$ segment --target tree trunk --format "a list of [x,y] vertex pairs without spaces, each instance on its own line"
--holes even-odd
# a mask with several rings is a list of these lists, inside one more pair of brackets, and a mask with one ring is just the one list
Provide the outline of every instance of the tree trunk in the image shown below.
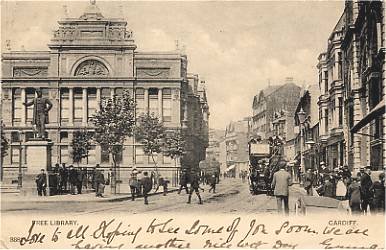
[[154,190],[158,190],[159,186],[159,174],[157,166],[157,162],[156,164],[153,154],[153,152],[149,152],[151,153],[151,157],[153,162],[155,166],[155,172],[156,174],[155,179],[156,189]]
[[116,183],[117,185],[116,180],[117,182],[116,177],[116,157],[115,153],[112,153],[113,166],[111,179],[111,183],[110,183],[112,191],[113,194],[116,195],[117,188]]

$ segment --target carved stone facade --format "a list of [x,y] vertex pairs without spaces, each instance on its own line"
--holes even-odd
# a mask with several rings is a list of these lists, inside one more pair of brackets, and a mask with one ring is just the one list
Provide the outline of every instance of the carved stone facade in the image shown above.
[[[199,151],[190,150],[187,155],[186,166],[197,168],[202,149],[206,147],[205,141],[208,122],[208,107],[204,90],[194,93],[188,90],[187,71],[187,56],[177,52],[136,52],[132,31],[127,29],[127,22],[121,19],[103,17],[95,3],[91,3],[80,18],[66,18],[58,22],[59,26],[48,46],[50,50],[44,52],[22,51],[24,52],[13,51],[2,54],[2,117],[5,127],[5,133],[10,143],[9,151],[3,162],[4,182],[10,182],[17,179],[20,143],[23,149],[21,165],[24,171],[29,167],[25,153],[25,143],[33,137],[31,121],[32,109],[21,104],[34,98],[34,89],[38,87],[42,89],[43,95],[49,98],[53,104],[47,127],[48,137],[53,141],[52,152],[52,163],[63,163],[72,164],[71,153],[71,142],[74,131],[85,128],[93,132],[92,116],[98,109],[102,98],[120,94],[127,88],[137,102],[136,113],[155,113],[169,129],[184,128],[188,136],[187,141],[193,145],[199,141],[204,141]],[[154,166],[151,159],[144,155],[142,146],[132,138],[128,138],[125,143],[123,153],[119,158],[119,177],[127,188],[128,174],[134,167],[144,170],[152,170]],[[93,145],[87,158],[82,161],[81,166],[94,167],[97,163],[108,170],[111,166],[112,158],[98,145]],[[160,154],[155,157],[162,175],[169,178],[172,184],[177,184],[180,166],[175,166],[173,160]],[[183,126],[192,117],[201,125],[200,130],[190,126]],[[186,103],[193,100],[195,109]],[[188,99],[189,94],[195,98]]]

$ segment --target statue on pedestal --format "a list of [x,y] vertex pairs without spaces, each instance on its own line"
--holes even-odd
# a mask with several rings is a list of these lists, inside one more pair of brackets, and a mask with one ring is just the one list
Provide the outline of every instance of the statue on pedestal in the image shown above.
[[26,107],[34,105],[33,112],[33,119],[32,124],[36,126],[35,127],[37,134],[37,138],[39,138],[46,139],[45,134],[45,124],[48,124],[48,113],[52,107],[52,103],[51,102],[48,98],[42,97],[42,92],[40,88],[39,88],[35,90],[35,91],[37,95],[32,101],[27,103],[23,103],[23,105],[28,106]]

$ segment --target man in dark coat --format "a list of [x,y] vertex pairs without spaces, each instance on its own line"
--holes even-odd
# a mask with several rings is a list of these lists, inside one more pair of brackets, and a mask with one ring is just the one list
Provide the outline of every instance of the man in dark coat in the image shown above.
[[72,166],[74,165],[70,165],[69,168],[69,177],[70,189],[70,193],[73,195],[77,194],[76,193],[75,189],[76,190],[78,179],[78,175],[77,170]]
[[42,196],[42,195],[46,196],[47,178],[46,174],[44,169],[41,169],[41,173],[37,175],[35,181],[37,185],[37,188],[38,196]]
[[96,189],[96,197],[103,197],[103,195],[105,184],[105,180],[103,172],[103,170],[96,169],[94,177],[94,185]]
[[190,190],[188,198],[188,202],[186,203],[190,204],[191,202],[192,193],[195,192],[197,196],[199,199],[199,204],[203,204],[199,191],[200,188],[203,192],[204,188],[203,190],[199,185],[199,176],[194,172],[192,172],[191,177],[191,183]]
[[81,194],[82,192],[83,181],[85,178],[84,172],[79,168],[77,169],[76,170],[77,176],[77,180],[76,185],[78,194]]
[[148,177],[148,172],[145,171],[143,174],[143,176],[140,181],[142,187],[144,199],[144,204],[147,205],[148,205],[148,193],[151,191],[152,187],[152,182],[149,176]]
[[182,173],[181,172],[180,180],[180,184],[179,182],[180,186],[178,192],[179,195],[184,187],[185,190],[187,195],[189,193],[187,185],[189,181],[188,180],[188,175],[186,171],[184,169]]
[[216,178],[214,174],[210,177],[209,181],[210,185],[209,193],[210,192],[213,190],[213,193],[217,193],[215,192],[216,190]]
[[290,214],[289,213],[288,196],[289,198],[289,188],[292,184],[291,178],[290,174],[286,171],[286,164],[281,162],[279,166],[280,170],[276,172],[273,176],[272,185],[273,190],[274,188],[274,195],[276,196],[278,212],[281,213],[282,211],[282,205],[284,202],[284,210],[286,215]]
[[375,181],[370,188],[370,190],[373,195],[373,199],[371,208],[372,212],[377,213],[383,213],[385,209],[385,188],[384,183],[382,183],[383,178],[384,180],[384,173],[380,173],[382,174],[379,174],[379,180]]
[[333,198],[335,197],[334,187],[331,181],[327,178],[326,177],[325,182],[323,185],[323,196]]
[[352,181],[348,188],[348,191],[349,205],[351,209],[352,214],[360,214],[361,210],[361,206],[360,208],[361,202],[361,187],[359,183],[357,181],[357,177],[353,177],[355,178],[352,178]]
[[37,98],[34,98],[31,102],[25,103],[22,104],[28,107],[34,105],[33,110],[33,119],[32,123],[36,126],[38,137],[39,138],[45,138],[45,124],[47,124],[49,119],[48,118],[48,113],[52,107],[53,106],[51,102],[48,98],[42,97],[42,92],[40,88],[37,88],[35,91],[37,95]]
[[372,199],[372,194],[370,188],[372,185],[372,181],[370,175],[365,171],[364,167],[361,167],[360,170],[361,175],[360,180],[361,190],[362,194],[362,201],[361,208],[362,206],[362,211],[366,213],[367,211],[368,206],[371,205]]

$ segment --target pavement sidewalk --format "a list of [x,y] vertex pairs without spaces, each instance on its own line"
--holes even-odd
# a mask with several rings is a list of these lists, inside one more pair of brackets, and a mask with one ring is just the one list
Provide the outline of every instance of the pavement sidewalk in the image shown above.
[[[88,192],[90,193],[85,193],[77,195],[66,194],[62,195],[46,196],[24,196],[17,193],[2,193],[0,197],[2,203],[17,203],[24,202],[22,203],[28,202],[41,203],[64,202],[74,203],[87,202],[116,202],[123,201],[131,199],[131,194],[126,193],[113,195],[109,192],[104,192],[104,197],[100,198],[95,196],[95,192]],[[156,192],[153,191],[149,193],[149,196],[158,195],[162,195],[163,193],[162,188]],[[178,190],[177,186],[172,188],[169,188],[168,193],[174,192]],[[135,197],[142,197],[142,195]]]

